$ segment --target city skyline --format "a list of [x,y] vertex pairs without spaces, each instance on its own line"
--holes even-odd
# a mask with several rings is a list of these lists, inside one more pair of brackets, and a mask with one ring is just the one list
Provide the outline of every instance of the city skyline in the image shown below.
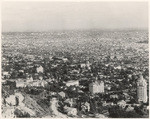
[[149,118],[149,54],[148,9],[148,2],[118,2],[114,1],[100,2],[78,2],[68,2],[26,1],[21,2],[19,1],[3,1],[2,10],[2,55],[1,66],[2,64],[1,85],[2,92],[1,99],[1,114],[3,118]]

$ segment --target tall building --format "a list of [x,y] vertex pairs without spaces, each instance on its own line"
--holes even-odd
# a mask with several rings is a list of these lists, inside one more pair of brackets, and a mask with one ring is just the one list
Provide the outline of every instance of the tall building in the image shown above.
[[139,102],[143,102],[146,103],[147,101],[147,83],[145,79],[144,79],[142,75],[141,74],[137,82],[137,97]]
[[99,81],[97,80],[89,84],[89,90],[92,94],[99,93],[104,93],[104,82],[103,81]]

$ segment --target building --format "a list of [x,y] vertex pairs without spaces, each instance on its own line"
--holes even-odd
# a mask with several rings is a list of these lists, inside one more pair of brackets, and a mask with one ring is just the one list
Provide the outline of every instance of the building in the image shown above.
[[16,104],[15,96],[16,97],[15,95],[10,95],[9,97],[5,98],[6,102],[6,104],[8,104],[10,106],[15,106]]
[[134,111],[134,107],[130,106],[132,105],[128,105],[125,107],[125,111],[129,112]]
[[127,103],[123,100],[118,101],[117,103],[120,107],[125,108],[126,104]]
[[110,97],[110,99],[118,99],[119,98],[117,94],[111,94]]
[[9,107],[3,107],[2,116],[2,117],[7,118],[16,118],[16,115],[14,113],[15,107],[13,106],[11,107],[7,108]]
[[23,80],[16,80],[16,88],[22,87],[20,88],[26,87],[26,82]]
[[85,107],[85,109],[88,113],[90,110],[90,103],[86,102],[84,103]]
[[99,81],[97,80],[89,84],[89,90],[92,94],[99,93],[104,93],[104,82],[103,81]]
[[146,103],[147,101],[147,83],[145,79],[144,79],[142,75],[140,75],[139,79],[137,81],[137,98],[139,102],[143,102]]
[[69,60],[66,58],[61,59],[65,62],[67,62]]
[[42,66],[38,66],[40,67],[37,67],[36,71],[37,69],[37,73],[43,73],[44,71],[43,67]]
[[86,63],[81,63],[80,66],[82,68],[86,68],[90,70],[91,68],[91,62],[90,64],[88,60]]
[[10,78],[10,76],[9,72],[5,71],[3,71],[2,74],[3,77],[6,78]]
[[27,78],[26,82],[28,83],[33,82],[33,77],[31,76]]
[[79,86],[79,81],[77,80],[71,80],[67,82],[66,81],[66,86],[69,86],[67,87],[72,86]]
[[62,91],[57,94],[62,98],[65,98],[66,96],[66,94]]
[[64,112],[67,113],[68,116],[76,116],[77,114],[77,109],[75,108],[64,106]]
[[65,103],[70,107],[75,107],[76,106],[76,102],[73,98],[69,98],[65,100],[64,103]]

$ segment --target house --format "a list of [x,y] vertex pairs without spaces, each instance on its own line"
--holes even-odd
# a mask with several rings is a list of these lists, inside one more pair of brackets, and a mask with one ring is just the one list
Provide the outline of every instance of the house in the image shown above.
[[84,104],[86,108],[85,108],[89,113],[90,109],[90,103],[86,102],[84,103],[86,104]]
[[75,99],[71,98],[67,99],[64,101],[69,107],[73,107],[76,106],[76,102]]
[[34,81],[31,83],[29,83],[29,86],[34,87],[32,86],[36,87],[40,87],[40,82],[38,81]]
[[65,93],[61,91],[61,92],[58,93],[58,94],[61,98],[65,98],[66,97]]
[[111,85],[107,84],[105,85],[105,89],[110,91],[111,89]]
[[48,82],[51,82],[55,80],[51,78],[50,78],[45,80]]
[[19,73],[24,73],[24,70],[19,70]]
[[86,63],[81,63],[80,66],[82,68],[86,68],[90,70],[91,69],[91,65],[88,60]]
[[72,74],[78,74],[79,72],[79,70],[74,70],[76,69],[72,70],[69,72]]
[[69,60],[66,58],[62,58],[63,61],[66,62]]
[[39,97],[43,99],[48,99],[46,98],[52,94],[48,93],[50,92],[44,91],[40,93],[39,96]]
[[121,66],[117,66],[113,68],[116,69],[121,70],[123,68]]
[[119,98],[117,94],[111,94],[110,97],[112,99],[118,99]]
[[16,86],[17,88],[22,87],[20,88],[26,87],[26,83],[23,81],[25,80],[21,81],[16,81]]
[[97,80],[89,84],[89,90],[92,94],[99,93],[104,93],[104,82],[103,81],[99,81]]
[[126,99],[130,99],[130,96],[126,93],[124,92],[123,94],[125,98]]
[[3,73],[2,71],[2,76],[6,78],[10,78],[10,76],[9,72],[5,71]]
[[26,82],[29,83],[29,82],[33,82],[33,77],[32,76],[28,78],[27,78]]
[[125,108],[126,104],[127,103],[123,100],[121,100],[117,102],[117,105],[121,106],[119,107]]
[[125,111],[129,112],[134,110],[134,107],[130,106],[132,105],[128,105],[125,107]]
[[[16,118],[16,115],[14,113],[15,107],[11,107],[10,109],[3,109],[2,113],[2,117],[7,118]],[[5,111],[4,112],[4,110],[5,110]]]
[[39,80],[43,80],[43,76],[41,75],[39,75]]
[[15,106],[16,104],[15,96],[16,97],[15,95],[10,95],[9,97],[5,98],[6,102],[6,104],[10,105],[11,106]]
[[86,64],[85,63],[81,63],[80,66],[81,68],[85,68],[86,66]]
[[70,86],[79,86],[79,81],[77,80],[71,80],[67,82],[66,81],[66,85],[69,87]]
[[6,80],[1,79],[1,83],[4,84],[8,83],[6,81]]
[[121,81],[120,82],[124,80],[122,79],[117,79],[117,81]]
[[68,116],[76,116],[77,114],[77,109],[75,108],[64,106],[64,112],[67,113]]
[[40,67],[37,67],[36,71],[37,69],[37,73],[43,73],[44,72],[44,68],[42,66],[38,66]]
[[40,82],[42,87],[46,87],[48,85],[47,81],[43,80],[41,81]]
[[84,112],[85,114],[86,110],[86,106],[83,104],[81,104],[81,108],[82,112]]
[[47,81],[43,80],[35,80],[31,82],[29,82],[26,84],[30,87],[44,87],[48,86],[48,85]]
[[106,118],[105,115],[101,114],[97,114],[99,113],[95,114],[95,118]]

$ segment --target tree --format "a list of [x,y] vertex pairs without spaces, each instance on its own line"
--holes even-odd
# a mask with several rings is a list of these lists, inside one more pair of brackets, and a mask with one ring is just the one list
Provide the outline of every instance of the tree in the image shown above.
[[19,104],[19,100],[18,97],[15,97],[16,102],[16,106],[20,105]]
[[118,106],[114,106],[108,109],[109,113],[109,116],[113,118],[142,118],[142,115],[141,115],[135,111],[131,111],[127,112],[122,108]]

